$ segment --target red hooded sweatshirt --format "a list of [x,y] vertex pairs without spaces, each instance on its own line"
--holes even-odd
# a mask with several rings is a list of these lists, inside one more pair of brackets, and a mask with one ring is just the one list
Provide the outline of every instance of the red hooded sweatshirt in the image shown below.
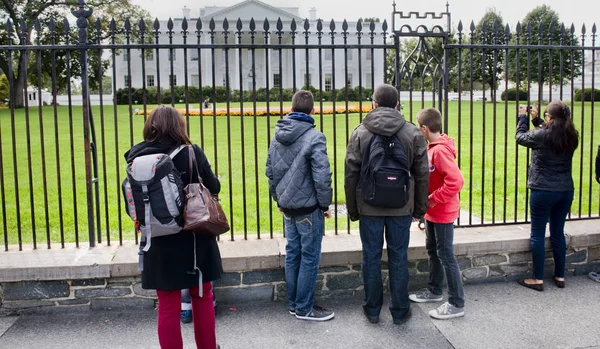
[[429,169],[430,175],[429,179],[428,202],[428,208],[425,217],[426,220],[436,223],[452,223],[458,218],[460,209],[459,193],[463,186],[464,180],[462,174],[455,161],[457,153],[454,143],[454,139],[443,133],[439,139],[428,144]]

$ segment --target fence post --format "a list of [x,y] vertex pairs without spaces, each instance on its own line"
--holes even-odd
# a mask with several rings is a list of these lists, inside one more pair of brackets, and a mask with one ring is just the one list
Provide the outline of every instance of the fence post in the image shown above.
[[78,38],[78,44],[80,52],[81,77],[82,93],[82,102],[84,137],[85,164],[86,178],[86,188],[87,208],[88,224],[89,244],[90,248],[95,246],[94,209],[92,190],[92,176],[90,138],[90,112],[88,84],[87,56],[88,42],[87,34],[88,20],[92,13],[92,9],[84,9],[85,4],[85,0],[78,0],[79,9],[71,9],[71,13],[77,18]]

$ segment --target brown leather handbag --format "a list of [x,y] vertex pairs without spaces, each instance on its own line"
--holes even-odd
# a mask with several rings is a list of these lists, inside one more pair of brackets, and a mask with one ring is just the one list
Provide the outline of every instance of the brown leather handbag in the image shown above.
[[[209,190],[204,186],[198,170],[198,167],[193,146],[188,146],[189,160],[189,169],[190,183],[184,189],[186,200],[183,217],[184,219],[184,230],[193,232],[197,234],[209,237],[215,237],[226,232],[230,229],[227,218],[217,196],[211,194]],[[194,172],[194,168],[198,176],[199,183],[192,183],[192,179]]]

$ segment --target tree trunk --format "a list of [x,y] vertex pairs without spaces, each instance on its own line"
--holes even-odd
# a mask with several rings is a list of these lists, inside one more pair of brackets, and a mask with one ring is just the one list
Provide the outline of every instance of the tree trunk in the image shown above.
[[12,107],[17,108],[24,108],[24,92],[26,88],[26,75],[24,72],[24,65],[27,64],[27,54],[21,54],[19,57],[19,63],[16,76],[14,80],[13,89],[11,90],[12,100]]

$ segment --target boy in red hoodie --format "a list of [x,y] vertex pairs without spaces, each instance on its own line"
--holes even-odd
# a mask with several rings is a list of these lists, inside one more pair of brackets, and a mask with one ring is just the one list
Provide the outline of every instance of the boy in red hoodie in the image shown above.
[[454,221],[458,218],[460,209],[459,193],[463,186],[464,179],[455,161],[456,155],[454,140],[441,132],[442,120],[440,112],[434,108],[420,110],[417,116],[418,125],[423,135],[428,142],[429,172],[428,208],[425,217],[426,247],[429,257],[429,276],[428,287],[408,297],[411,301],[419,303],[428,302],[438,302],[443,300],[443,282],[445,273],[448,286],[448,300],[436,309],[430,311],[429,316],[438,319],[447,319],[464,316],[464,295],[461,272],[453,251]]

